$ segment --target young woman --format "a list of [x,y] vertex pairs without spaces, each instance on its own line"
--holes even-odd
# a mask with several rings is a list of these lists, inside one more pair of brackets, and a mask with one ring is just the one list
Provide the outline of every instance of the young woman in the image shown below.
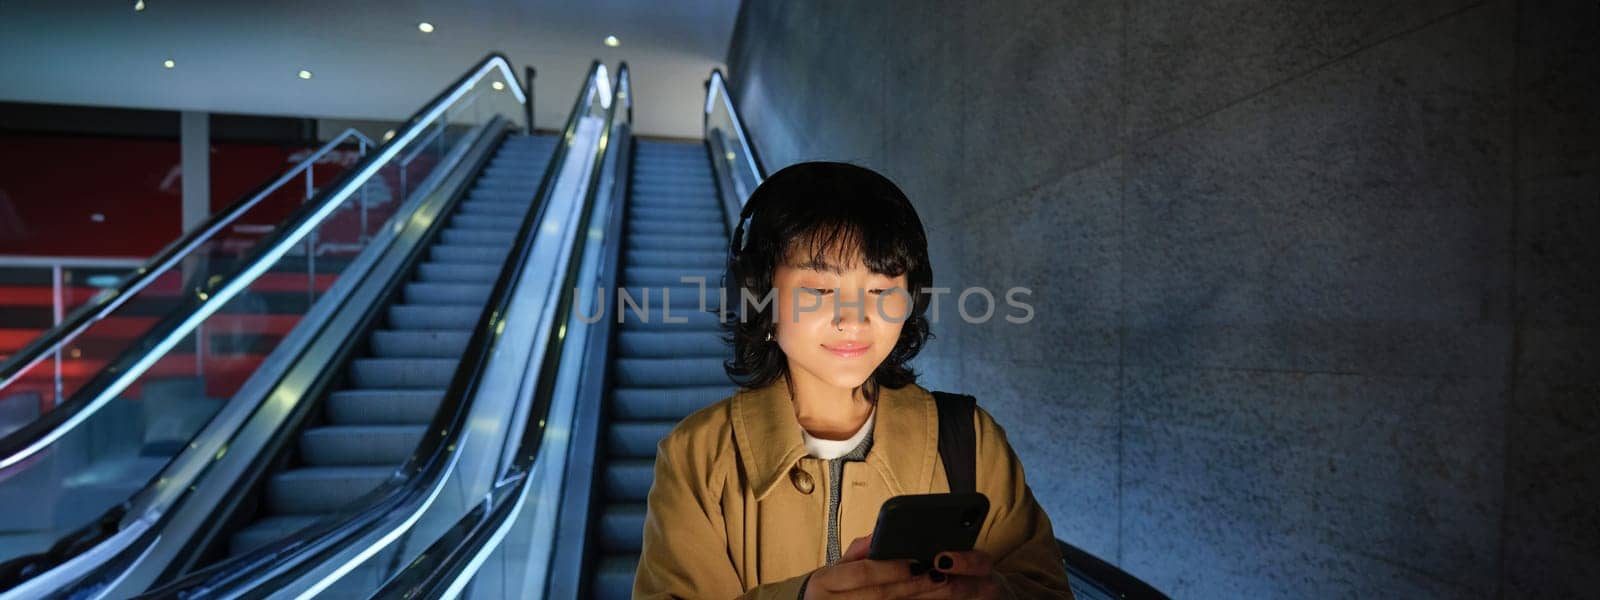
[[928,293],[933,280],[922,223],[904,194],[885,177],[864,168],[837,162],[795,164],[772,175],[752,194],[733,238],[725,284],[727,313],[723,317],[735,355],[724,367],[741,388],[733,395],[690,415],[659,443],[633,597],[638,598],[1071,598],[1049,518],[1035,501],[1003,430],[983,408],[975,409],[977,490],[987,496],[991,507],[973,551],[943,553],[930,565],[865,558],[879,507],[893,495],[949,492],[937,445],[938,413],[931,393],[915,383],[917,374],[907,364],[928,340]]

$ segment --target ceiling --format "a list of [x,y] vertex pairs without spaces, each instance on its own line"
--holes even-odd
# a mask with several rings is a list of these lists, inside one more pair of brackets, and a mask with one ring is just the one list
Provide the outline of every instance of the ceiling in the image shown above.
[[[488,52],[496,49],[508,55],[520,74],[524,65],[536,67],[535,122],[542,128],[560,128],[591,60],[630,63],[636,130],[641,134],[699,138],[704,78],[724,61],[740,0],[596,0],[565,2],[550,0],[469,0],[453,2],[359,0],[295,1],[145,0],[143,11],[134,10],[134,1],[46,0],[6,0],[0,3],[0,101],[202,111],[299,117],[377,120],[403,120]],[[606,47],[602,41],[610,34],[620,39],[620,47]],[[432,23],[433,33],[420,32],[419,22]],[[313,72],[309,81],[297,77],[301,69]]]

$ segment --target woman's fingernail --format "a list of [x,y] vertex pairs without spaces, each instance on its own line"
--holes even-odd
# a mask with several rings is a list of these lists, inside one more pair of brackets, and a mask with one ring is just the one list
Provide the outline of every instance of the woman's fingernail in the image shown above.
[[946,578],[945,574],[939,571],[933,571],[930,573],[930,577],[935,583],[940,583],[945,582]]
[[953,559],[947,555],[940,555],[937,560],[937,568],[947,570],[953,567]]
[[913,562],[910,566],[911,576],[915,577],[919,576],[928,570],[925,564],[918,562]]

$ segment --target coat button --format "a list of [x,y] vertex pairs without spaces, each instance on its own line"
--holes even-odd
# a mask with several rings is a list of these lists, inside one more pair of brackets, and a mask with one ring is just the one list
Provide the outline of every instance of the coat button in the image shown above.
[[811,494],[815,487],[811,475],[796,466],[789,473],[791,481],[798,490],[804,494]]

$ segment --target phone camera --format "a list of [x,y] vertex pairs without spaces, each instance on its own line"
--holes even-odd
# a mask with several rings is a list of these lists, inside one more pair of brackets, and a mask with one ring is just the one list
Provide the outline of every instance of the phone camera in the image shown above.
[[974,526],[978,518],[978,513],[974,510],[967,510],[961,516],[961,526],[964,528],[969,528]]

